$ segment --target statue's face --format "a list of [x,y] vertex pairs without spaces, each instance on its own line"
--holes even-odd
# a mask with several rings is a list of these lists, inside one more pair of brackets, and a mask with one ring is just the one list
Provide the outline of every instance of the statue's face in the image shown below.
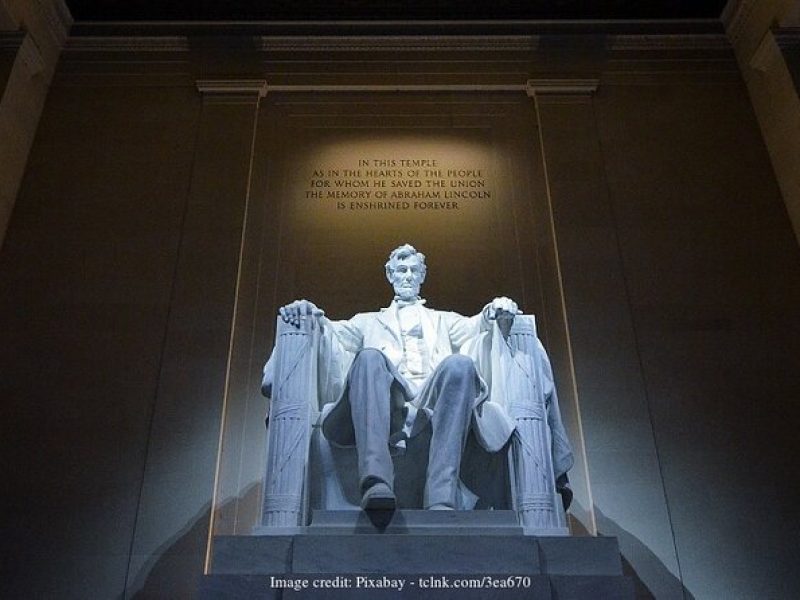
[[394,267],[390,276],[389,280],[393,287],[396,296],[402,300],[411,300],[419,296],[421,284],[424,280],[424,275],[422,265],[420,259],[415,255],[411,255],[394,261]]

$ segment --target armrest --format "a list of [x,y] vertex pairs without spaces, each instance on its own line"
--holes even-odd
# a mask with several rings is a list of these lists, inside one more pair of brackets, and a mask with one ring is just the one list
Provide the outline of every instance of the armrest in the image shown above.
[[298,328],[286,323],[278,316],[276,331],[276,345],[265,369],[262,390],[271,397],[267,435],[267,459],[262,510],[262,524],[268,527],[295,527],[305,523],[304,498],[311,427],[317,417],[317,360],[319,341],[319,327],[312,328],[310,321],[303,321]]

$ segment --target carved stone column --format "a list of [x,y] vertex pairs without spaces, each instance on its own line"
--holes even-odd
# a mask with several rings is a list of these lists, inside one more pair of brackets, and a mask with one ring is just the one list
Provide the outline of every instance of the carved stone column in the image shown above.
[[307,490],[306,480],[311,429],[317,414],[317,357],[319,341],[319,328],[311,328],[311,320],[304,320],[299,328],[284,322],[278,317],[275,353],[275,367],[267,437],[267,461],[262,512],[262,525],[267,528],[304,526]]
[[506,393],[506,407],[516,426],[511,448],[512,482],[514,503],[521,525],[531,533],[544,534],[567,534],[568,530],[560,496],[556,493],[551,450],[552,442],[543,383],[543,376],[534,318],[530,316],[520,316],[515,319],[508,336],[506,348],[499,348],[500,367]]

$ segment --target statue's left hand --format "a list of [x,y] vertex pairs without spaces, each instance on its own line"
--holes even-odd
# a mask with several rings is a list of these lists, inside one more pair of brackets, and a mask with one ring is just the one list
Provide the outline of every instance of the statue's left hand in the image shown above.
[[297,300],[280,308],[279,313],[283,321],[299,328],[301,326],[301,322],[308,318],[311,322],[311,328],[314,329],[317,320],[325,314],[323,310],[319,309],[315,304],[309,301],[304,299]]
[[497,319],[502,313],[506,313],[511,316],[511,320],[515,316],[522,313],[515,301],[506,297],[497,297],[485,308],[485,317],[490,321]]

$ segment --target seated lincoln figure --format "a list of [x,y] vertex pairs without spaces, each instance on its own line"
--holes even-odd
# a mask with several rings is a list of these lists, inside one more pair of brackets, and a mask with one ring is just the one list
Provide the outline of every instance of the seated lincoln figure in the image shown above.
[[[322,310],[307,300],[298,300],[279,309],[282,321],[299,327],[303,320],[310,319],[318,326],[332,356],[347,356],[336,398],[322,409],[321,428],[326,440],[338,446],[355,446],[362,507],[365,511],[392,510],[396,507],[392,449],[430,426],[431,434],[423,501],[425,509],[450,510],[461,508],[459,470],[468,434],[472,432],[483,449],[494,453],[505,447],[515,430],[515,422],[502,405],[491,401],[486,373],[482,373],[479,345],[491,344],[493,321],[503,322],[506,328],[519,312],[516,302],[501,296],[485,306],[479,314],[471,317],[428,308],[419,293],[426,276],[425,256],[408,243],[392,251],[384,268],[395,293],[389,306],[376,312],[358,314],[348,320],[329,320]],[[554,477],[562,477],[573,461],[559,418],[557,435],[553,435],[553,451],[560,456]],[[265,368],[265,382],[271,381],[270,364]]]

